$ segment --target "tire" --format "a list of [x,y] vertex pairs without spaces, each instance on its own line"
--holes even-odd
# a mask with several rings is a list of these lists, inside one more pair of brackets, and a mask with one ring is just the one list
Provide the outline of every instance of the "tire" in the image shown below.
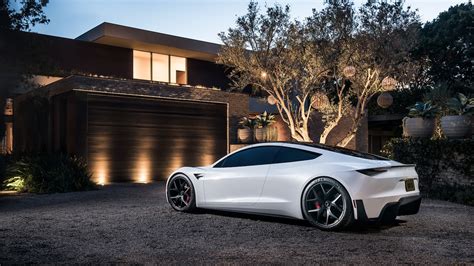
[[310,182],[303,191],[301,203],[304,218],[312,225],[322,230],[340,230],[349,226],[354,219],[353,216],[353,210],[350,196],[346,189],[338,182],[333,179],[326,177],[320,177]]
[[177,174],[172,176],[167,185],[166,193],[168,202],[174,210],[182,212],[191,212],[196,210],[196,203],[195,190],[193,185],[190,179],[186,175],[182,174]]

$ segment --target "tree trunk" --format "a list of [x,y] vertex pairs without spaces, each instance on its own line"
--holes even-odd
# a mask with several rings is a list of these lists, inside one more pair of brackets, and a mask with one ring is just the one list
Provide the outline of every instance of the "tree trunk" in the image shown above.
[[356,132],[352,132],[352,131],[346,135],[342,140],[337,143],[337,146],[342,147],[347,147],[347,146],[350,142],[351,141],[355,138],[356,134]]

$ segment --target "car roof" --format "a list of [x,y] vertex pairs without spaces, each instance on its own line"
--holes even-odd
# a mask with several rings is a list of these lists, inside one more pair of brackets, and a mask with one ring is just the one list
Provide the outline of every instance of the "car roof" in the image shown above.
[[317,153],[318,149],[325,151],[332,152],[349,156],[366,159],[373,160],[389,160],[388,158],[381,156],[373,154],[358,151],[345,148],[326,145],[317,143],[303,142],[281,141],[270,142],[260,143],[248,146],[248,148],[260,146],[282,146],[293,147],[298,146],[303,149],[307,150],[308,147],[314,149]]

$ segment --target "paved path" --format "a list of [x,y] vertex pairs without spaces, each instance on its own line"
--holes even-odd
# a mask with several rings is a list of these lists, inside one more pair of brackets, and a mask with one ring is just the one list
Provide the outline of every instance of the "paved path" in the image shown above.
[[323,232],[299,221],[215,212],[206,212],[198,214],[188,214],[175,212],[165,203],[163,182],[150,185],[113,185],[97,191],[47,195],[30,195],[0,196],[0,263],[133,263],[236,263],[240,264],[263,263],[320,263],[324,262],[367,263],[452,263],[459,262],[474,263],[474,208],[441,201],[424,200],[419,215],[401,217],[398,225],[387,227],[373,226],[359,227],[343,232]]

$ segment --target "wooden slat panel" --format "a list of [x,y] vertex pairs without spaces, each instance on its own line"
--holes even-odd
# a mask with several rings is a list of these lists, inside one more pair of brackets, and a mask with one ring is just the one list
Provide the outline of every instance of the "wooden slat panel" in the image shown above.
[[194,166],[210,164],[227,153],[227,106],[223,104],[203,103],[184,101],[96,95],[88,95],[88,161],[95,178],[99,183],[118,182],[148,182],[152,180],[164,180],[172,171],[182,166]]

